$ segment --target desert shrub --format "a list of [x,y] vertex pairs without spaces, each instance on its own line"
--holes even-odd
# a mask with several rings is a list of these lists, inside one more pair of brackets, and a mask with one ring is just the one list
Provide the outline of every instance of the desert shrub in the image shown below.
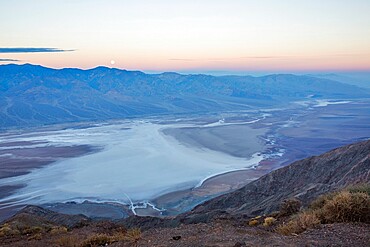
[[80,241],[77,237],[73,236],[63,236],[55,240],[55,245],[59,247],[75,247],[80,246]]
[[273,225],[276,221],[277,220],[273,217],[266,217],[264,220],[263,226],[267,227]]
[[124,236],[124,240],[126,240],[132,242],[136,242],[140,240],[141,238],[141,230],[138,228],[131,228],[133,229],[129,229]]
[[112,243],[112,241],[111,237],[105,234],[96,234],[83,241],[82,245],[80,246],[85,247],[103,246],[108,245]]
[[51,228],[50,233],[50,234],[54,235],[66,233],[68,232],[68,229],[66,227],[58,226],[60,227],[55,227]]
[[310,212],[304,212],[299,214],[290,221],[288,223],[281,225],[277,227],[276,231],[282,234],[287,235],[295,233],[296,234],[301,233],[308,229],[308,228],[312,228],[320,224],[320,221],[315,214],[316,213]]
[[249,221],[248,224],[250,226],[255,226],[259,224],[259,221],[255,219],[253,219]]
[[0,236],[7,236],[11,235],[12,230],[9,226],[5,225],[6,226],[2,226],[0,229]]
[[32,234],[37,234],[42,232],[43,230],[42,228],[38,226],[33,226],[35,227],[23,227],[25,228],[21,229],[21,233],[25,235]]
[[124,228],[120,228],[116,229],[112,237],[112,241],[114,242],[119,241],[126,240],[126,238],[127,230]]
[[333,192],[331,193],[325,194],[318,197],[313,201],[311,203],[309,206],[309,209],[312,210],[319,210],[323,208],[326,203],[334,198],[339,192]]
[[365,193],[370,196],[370,184],[356,184],[358,185],[349,186],[347,189],[350,193]]
[[0,237],[10,236],[14,236],[19,235],[21,234],[19,230],[17,229],[15,229],[11,228],[11,226],[7,224],[5,224],[0,227]]
[[302,205],[300,201],[299,200],[295,198],[291,198],[283,201],[280,206],[280,216],[289,216],[298,212],[299,212],[300,209]]
[[38,233],[34,234],[29,237],[28,236],[28,241],[35,240],[41,240],[42,238],[42,234],[41,233]]
[[361,222],[370,223],[370,197],[366,190],[366,185],[365,187],[353,189],[348,189],[338,192],[330,193],[319,197],[314,201],[311,204],[308,210],[299,214],[286,224],[281,225],[277,229],[277,231],[283,234],[300,233],[321,223],[354,222]]
[[331,200],[329,200],[324,204],[320,215],[322,220],[326,223],[343,222],[370,222],[370,197],[367,193],[359,192],[352,193],[348,191],[342,191],[334,196]]

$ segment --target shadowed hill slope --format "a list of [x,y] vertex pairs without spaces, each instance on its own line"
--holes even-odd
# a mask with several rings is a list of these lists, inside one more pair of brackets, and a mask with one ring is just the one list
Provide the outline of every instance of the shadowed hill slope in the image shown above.
[[283,168],[274,171],[250,183],[244,187],[234,192],[220,196],[202,204],[193,209],[190,215],[208,214],[222,210],[232,214],[239,214],[258,215],[272,212],[278,210],[282,201],[292,197],[296,197],[306,205],[315,198],[322,194],[340,189],[350,185],[370,182],[370,140],[338,148],[318,156],[311,157],[294,163]]

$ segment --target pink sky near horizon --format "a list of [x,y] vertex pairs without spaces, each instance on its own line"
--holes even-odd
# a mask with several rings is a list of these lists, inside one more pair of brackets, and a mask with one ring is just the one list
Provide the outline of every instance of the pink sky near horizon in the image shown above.
[[[15,1],[0,1],[0,48],[29,47],[59,48],[73,51],[46,53],[0,53],[0,59],[14,59],[21,63],[31,63],[56,68],[72,67],[85,68],[92,68],[100,65],[132,70],[155,71],[264,71],[279,72],[330,71],[370,71],[370,1],[364,0],[333,0],[319,1],[287,0],[283,2],[271,0],[212,0],[195,1],[145,0],[130,1],[126,0],[89,1],[83,0],[17,0]],[[0,64],[9,63],[5,61]]]

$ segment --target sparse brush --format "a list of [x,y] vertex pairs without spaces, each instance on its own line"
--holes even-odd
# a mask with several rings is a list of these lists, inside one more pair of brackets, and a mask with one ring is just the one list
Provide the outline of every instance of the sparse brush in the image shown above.
[[315,210],[322,209],[327,202],[333,199],[339,192],[333,192],[331,193],[325,194],[318,197],[312,202],[311,203],[309,207],[310,210]]
[[89,237],[88,239],[84,240],[82,244],[81,243],[81,247],[88,247],[103,246],[111,244],[113,241],[111,237],[105,234],[96,234],[94,235]]
[[141,230],[138,228],[131,228],[133,229],[129,229],[126,233],[124,237],[124,241],[125,240],[136,243],[138,241],[141,239]]
[[320,224],[320,221],[314,213],[310,212],[305,212],[298,215],[290,221],[288,223],[278,226],[276,230],[278,232],[285,235],[289,235],[294,233],[296,234],[301,233],[308,229],[308,228],[312,228]]
[[352,193],[347,191],[343,191],[333,197],[332,200],[328,200],[324,206],[323,205],[322,215],[326,223],[343,222],[361,222],[370,223],[370,197],[367,193],[359,192]]
[[72,236],[66,235],[68,236],[63,236],[59,238],[55,241],[55,245],[59,247],[76,247],[80,246],[80,241],[77,237],[73,236]]
[[6,224],[4,224],[4,225],[0,227],[0,237],[11,236],[16,236],[21,234],[19,230],[17,229],[12,229],[10,225]]
[[121,229],[120,229],[113,234],[112,239],[113,242],[119,241],[126,240],[126,236],[127,230],[123,228]]
[[41,240],[42,238],[42,234],[41,233],[38,233],[34,234],[29,237],[28,236],[28,241],[35,240]]
[[263,226],[267,227],[273,225],[276,221],[277,220],[273,217],[266,217],[264,220]]
[[351,193],[365,193],[370,196],[370,184],[369,184],[363,183],[365,184],[359,184],[351,186],[350,186],[346,189]]
[[253,219],[249,221],[248,224],[250,226],[255,226],[259,224],[259,221],[255,219]]
[[33,226],[35,227],[26,227],[21,230],[21,233],[25,235],[33,234],[37,234],[42,232],[43,230],[44,229],[38,226]]
[[308,210],[299,214],[286,224],[281,225],[277,229],[277,231],[283,234],[300,233],[321,223],[354,222],[361,222],[370,223],[370,197],[366,190],[366,186],[364,187],[350,190],[349,189],[338,192],[330,193],[319,197],[314,201],[311,204]]
[[283,201],[280,206],[280,216],[289,216],[298,212],[299,212],[300,209],[302,205],[300,201],[299,200],[295,198],[291,198]]
[[8,226],[2,226],[0,229],[0,235],[3,236],[7,236],[11,235],[12,229]]
[[66,233],[68,232],[68,229],[66,227],[58,226],[60,227],[55,227],[51,228],[50,233],[50,234],[54,235]]

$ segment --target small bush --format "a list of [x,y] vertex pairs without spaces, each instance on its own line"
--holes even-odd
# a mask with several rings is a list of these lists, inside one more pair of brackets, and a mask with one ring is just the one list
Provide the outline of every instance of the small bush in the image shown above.
[[41,240],[42,238],[42,234],[41,233],[38,233],[34,234],[32,236],[28,237],[28,241],[35,240]]
[[134,229],[129,229],[126,233],[124,239],[128,241],[133,242],[135,243],[141,239],[141,230],[138,228],[132,228]]
[[295,233],[296,234],[301,233],[308,229],[308,228],[312,228],[320,224],[320,221],[314,213],[310,212],[305,212],[298,215],[293,219],[286,224],[281,225],[277,227],[276,231],[282,234],[287,235]]
[[81,246],[83,247],[87,247],[102,246],[108,245],[112,243],[112,241],[111,237],[105,234],[96,234],[83,241],[83,242]]
[[342,191],[326,202],[322,209],[322,219],[325,223],[344,222],[363,222],[370,223],[370,197],[368,194],[361,192],[351,193],[347,191]]
[[12,229],[8,226],[2,226],[0,229],[0,235],[3,236],[7,236],[11,235],[12,231]]
[[280,216],[289,216],[298,212],[299,212],[300,209],[302,205],[300,201],[299,200],[295,198],[291,198],[291,199],[284,200],[280,206]]
[[17,229],[12,229],[8,224],[4,224],[4,225],[0,227],[0,237],[11,236],[16,236],[21,234],[19,230]]
[[370,196],[370,185],[368,184],[356,184],[358,185],[351,186],[346,189],[351,193],[364,193]]
[[42,228],[38,226],[33,226],[35,227],[26,227],[21,230],[21,233],[25,235],[33,234],[37,234],[42,232],[43,230]]
[[117,230],[116,230],[112,237],[112,240],[113,242],[118,241],[126,240],[126,236],[127,230],[125,228],[121,228]]
[[333,199],[338,193],[339,192],[333,192],[331,193],[327,193],[329,194],[322,195],[317,198],[310,204],[309,209],[312,210],[318,210],[322,209],[327,202]]
[[328,194],[318,197],[310,206],[308,211],[299,214],[286,224],[282,225],[277,228],[277,231],[283,234],[300,233],[321,223],[354,222],[361,222],[370,223],[370,195],[366,192],[368,187],[363,186],[361,187],[354,187],[354,188]]
[[80,241],[77,237],[73,236],[62,236],[55,241],[55,245],[61,247],[75,247],[80,246]]
[[65,227],[54,227],[50,230],[50,234],[54,235],[66,233],[68,232],[68,229]]
[[266,217],[264,220],[263,226],[267,227],[273,225],[276,221],[277,220],[273,217]]
[[259,224],[259,221],[255,219],[253,219],[249,221],[248,224],[250,226],[255,226]]

